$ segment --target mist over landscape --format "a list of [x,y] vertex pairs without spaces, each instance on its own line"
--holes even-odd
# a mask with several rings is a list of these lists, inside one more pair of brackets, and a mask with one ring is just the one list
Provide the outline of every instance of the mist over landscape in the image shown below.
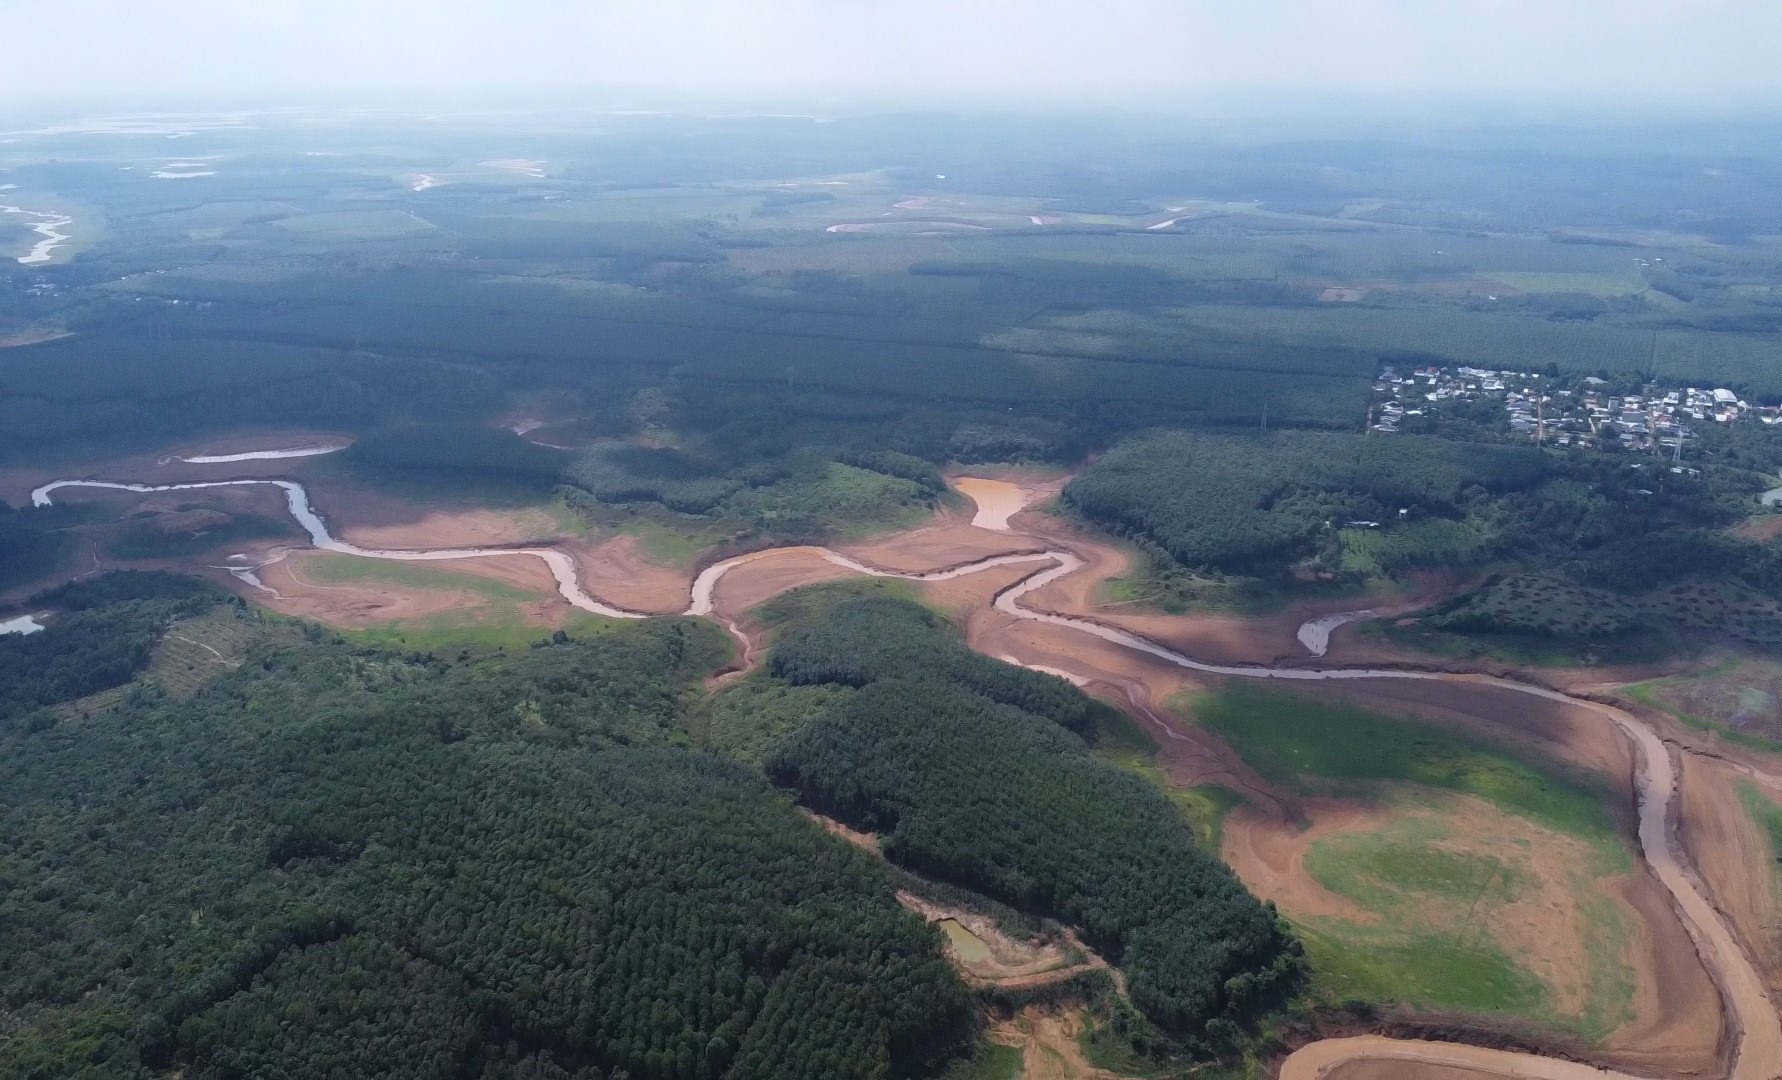
[[0,755],[0,1077],[528,1080],[1585,1080],[1773,1080],[1782,1068],[1782,266],[1782,8],[1741,0],[1538,3],[799,0],[783,3],[68,2],[12,10],[0,94]]

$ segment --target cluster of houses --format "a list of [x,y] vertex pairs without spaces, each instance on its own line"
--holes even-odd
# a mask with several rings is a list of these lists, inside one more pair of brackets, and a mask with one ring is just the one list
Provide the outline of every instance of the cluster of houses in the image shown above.
[[1548,445],[1598,447],[1609,444],[1645,451],[1674,450],[1693,436],[1689,423],[1729,423],[1750,419],[1771,425],[1782,421],[1782,408],[1751,405],[1726,388],[1667,388],[1649,384],[1630,394],[1609,393],[1609,381],[1601,378],[1560,379],[1535,373],[1500,371],[1471,367],[1422,366],[1403,374],[1388,366],[1376,380],[1368,428],[1380,433],[1395,433],[1414,418],[1436,415],[1460,402],[1486,401],[1500,402],[1511,433]]

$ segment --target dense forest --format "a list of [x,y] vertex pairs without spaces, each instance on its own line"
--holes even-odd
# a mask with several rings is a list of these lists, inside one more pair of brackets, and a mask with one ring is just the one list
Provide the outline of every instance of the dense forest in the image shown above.
[[157,572],[130,572],[107,575],[63,586],[34,596],[34,607],[57,612],[46,629],[31,635],[0,635],[0,723],[39,709],[126,684],[148,663],[150,650],[171,622],[223,602],[241,603],[220,589],[194,578]]
[[[1333,579],[1360,579],[1424,567],[1532,569],[1576,588],[1638,595],[1695,581],[1719,582],[1756,600],[1782,601],[1777,547],[1725,531],[1750,515],[1756,494],[1772,482],[1756,468],[1771,466],[1774,440],[1726,439],[1697,467],[1673,469],[1651,458],[1400,435],[1391,437],[1303,431],[1238,436],[1161,430],[1128,440],[1094,462],[1064,489],[1064,503],[1090,521],[1130,538],[1152,557],[1152,574],[1167,596],[1173,577],[1279,578],[1292,569]],[[1634,604],[1625,622],[1595,622],[1590,633],[1613,634],[1645,629],[1654,613]],[[1503,610],[1505,633],[1539,631],[1541,613]],[[1488,605],[1445,620],[1448,625],[1491,633]],[[1767,644],[1782,626],[1766,615],[1761,626],[1730,631],[1754,643]]]
[[39,515],[29,510],[16,510],[0,500],[0,588],[6,588],[44,578],[56,567],[59,557],[66,546],[65,539],[39,521]]
[[1232,1049],[1261,1012],[1284,1001],[1298,985],[1301,951],[1274,913],[1251,896],[1216,856],[1200,847],[1179,812],[1156,789],[1091,755],[1083,738],[1092,712],[1087,698],[1060,678],[1016,668],[971,652],[935,615],[907,600],[869,593],[818,606],[816,617],[783,630],[768,663],[768,677],[791,686],[843,687],[778,744],[764,763],[770,776],[817,810],[882,835],[886,857],[912,871],[1072,925],[1127,974],[1133,1003],[1152,1021],[1202,1052]]
[[[939,954],[938,935],[895,904],[885,866],[817,830],[748,769],[684,748],[683,697],[725,652],[722,634],[705,622],[661,620],[512,653],[404,656],[353,647],[315,631],[291,646],[274,636],[191,698],[139,693],[80,722],[6,725],[0,733],[12,769],[0,803],[0,955],[1,1073],[23,1077],[364,1075],[601,1078],[886,1078],[929,1074],[961,1045],[971,1022],[963,991]],[[79,615],[64,615],[33,647],[83,657],[98,627],[67,633]],[[94,587],[130,597],[91,610],[158,603],[143,583],[102,578]],[[134,622],[116,629],[125,647],[139,638]]]
[[1353,520],[1394,520],[1402,509],[1423,517],[1460,517],[1469,496],[1529,487],[1546,471],[1540,452],[1524,447],[1483,447],[1408,436],[1390,440],[1333,433],[1278,432],[1265,436],[1219,436],[1170,431],[1128,441],[1101,458],[1066,488],[1064,498],[1073,509],[1117,531],[1149,540],[1184,565],[1238,571],[1275,568],[1316,552],[1335,526]]
[[184,694],[145,684],[107,706],[66,714],[45,708],[128,680],[163,632],[227,600],[211,587],[161,572],[104,575],[55,592],[51,630],[0,642],[17,676],[0,737],[14,772],[0,800],[0,1018],[0,1071],[19,1076],[310,1076],[373,1062],[378,1075],[669,1079],[930,1076],[967,1044],[973,1013],[931,930],[894,903],[892,868],[819,831],[767,785],[770,777],[816,808],[885,834],[885,856],[907,870],[1073,926],[1128,975],[1133,1004],[1186,1051],[1226,1052],[1300,984],[1300,950],[1271,911],[1249,895],[1155,790],[1089,754],[1096,706],[1064,681],[976,655],[927,609],[867,586],[807,589],[769,605],[777,640],[767,669],[724,692],[729,723],[761,728],[765,772],[697,749],[693,684],[723,662],[728,642],[706,621],[661,618],[523,649],[404,655],[359,647],[237,607],[231,618],[254,627],[240,660]]

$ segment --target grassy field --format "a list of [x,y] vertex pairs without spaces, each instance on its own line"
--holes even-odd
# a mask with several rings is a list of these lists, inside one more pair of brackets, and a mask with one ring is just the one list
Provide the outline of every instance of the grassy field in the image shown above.
[[1295,917],[1291,903],[1284,904],[1314,961],[1314,1000],[1388,1003],[1419,1009],[1510,1016],[1598,1039],[1631,1016],[1634,974],[1624,958],[1628,915],[1609,898],[1607,881],[1631,871],[1633,860],[1605,804],[1608,786],[1549,760],[1525,759],[1487,742],[1414,722],[1269,689],[1240,686],[1181,702],[1183,710],[1222,736],[1263,776],[1294,791],[1353,799],[1367,810],[1358,823],[1323,837],[1306,849],[1304,866],[1318,886],[1353,905],[1358,915]]
[[1139,776],[1162,790],[1191,824],[1197,838],[1211,850],[1217,851],[1221,841],[1221,830],[1225,816],[1242,801],[1239,795],[1222,786],[1182,787],[1172,783],[1158,762],[1156,744],[1129,716],[1115,709],[1103,705],[1097,715],[1097,735],[1094,750],[1097,756]]
[[1776,702],[1782,699],[1782,662],[1767,656],[1741,652],[1727,653],[1698,671],[1625,686],[1621,692],[1698,730],[1713,731],[1732,741],[1766,750],[1782,749],[1782,719],[1777,716]]
[[1023,1075],[1023,1053],[1020,1047],[1008,1046],[986,1040],[983,1040],[972,1057],[956,1065],[945,1073],[943,1080],[1020,1080]]
[[1517,1015],[1561,1026],[1593,1038],[1602,1037],[1630,1015],[1635,976],[1621,953],[1630,930],[1627,914],[1607,898],[1606,880],[1628,871],[1626,853],[1612,833],[1583,838],[1560,836],[1524,815],[1507,813],[1460,797],[1427,798],[1405,787],[1392,794],[1390,816],[1377,828],[1340,833],[1319,841],[1306,854],[1305,868],[1320,885],[1378,919],[1372,922],[1325,918],[1300,920],[1317,975],[1315,991],[1329,1000],[1395,1001],[1423,1008]]
[[1382,579],[1389,571],[1408,565],[1441,566],[1475,566],[1500,542],[1488,524],[1470,519],[1456,520],[1428,518],[1386,530],[1348,529],[1340,531],[1341,569]]
[[1526,760],[1492,744],[1451,730],[1273,689],[1235,685],[1221,691],[1178,701],[1179,710],[1224,737],[1252,767],[1268,779],[1311,794],[1366,795],[1384,784],[1413,784],[1481,798],[1568,835],[1595,837],[1614,833],[1614,821],[1603,805],[1610,792],[1607,784],[1550,760]]
[[[503,582],[420,564],[361,558],[326,552],[306,556],[301,572],[306,579],[324,585],[366,584],[391,586],[419,591],[446,591],[475,596],[475,603],[460,608],[409,619],[394,620],[342,632],[347,638],[386,648],[429,651],[458,647],[519,648],[551,635],[553,629],[528,618],[521,606],[550,598],[548,594],[529,591]],[[575,637],[599,633],[613,626],[615,620],[576,609],[566,616],[560,627]]]
[[1782,807],[1748,781],[1740,781],[1738,786],[1741,803],[1752,819],[1759,824],[1768,839],[1771,859],[1771,880],[1777,890],[1782,893]]

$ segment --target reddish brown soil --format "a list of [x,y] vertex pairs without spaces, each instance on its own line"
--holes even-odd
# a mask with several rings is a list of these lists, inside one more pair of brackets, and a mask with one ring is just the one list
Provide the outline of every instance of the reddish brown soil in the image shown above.
[[1679,835],[1691,855],[1699,877],[1764,976],[1772,995],[1782,990],[1782,901],[1770,839],[1746,810],[1738,792],[1740,784],[1753,782],[1726,762],[1683,753]]
[[1770,514],[1751,518],[1730,530],[1733,535],[1740,538],[1760,542],[1773,541],[1782,535],[1782,514]]
[[[1237,830],[1257,862],[1293,875],[1293,850],[1258,832],[1264,825],[1285,829],[1304,819],[1319,828],[1317,814],[1273,792],[1216,740],[1159,714],[1153,703],[1211,682],[1175,665],[1062,628],[1013,619],[989,607],[993,593],[1034,569],[1012,566],[922,588],[929,599],[963,616],[969,643],[987,653],[1076,675],[1098,695],[1125,707],[1156,733],[1162,762],[1173,777],[1218,780],[1248,794],[1255,808],[1234,814]],[[1262,619],[1167,616],[1097,610],[1096,585],[1126,568],[1123,552],[1028,510],[1014,517],[1011,532],[992,532],[969,525],[970,516],[952,512],[905,534],[854,546],[849,553],[871,563],[908,571],[928,570],[1006,552],[1062,545],[1080,554],[1089,566],[1028,598],[1032,607],[1094,614],[1212,662],[1267,662],[1283,656],[1303,657],[1294,634],[1307,614],[1363,606],[1355,601],[1303,608]],[[1639,917],[1639,1019],[1612,1037],[1608,1049],[1616,1061],[1670,1071],[1713,1069],[1723,1030],[1717,996],[1662,887],[1644,871],[1629,877],[1621,898]],[[1360,680],[1317,687],[1367,706],[1495,733],[1607,775],[1618,790],[1615,803],[1632,828],[1632,761],[1614,727],[1585,709],[1481,684]],[[460,514],[323,489],[317,503],[349,535],[416,547],[529,539],[530,522],[483,512]],[[473,595],[378,588],[322,599],[333,588],[304,581],[300,556],[262,572],[269,585],[296,597],[285,602],[294,613],[358,624],[419,615],[479,602]],[[565,544],[581,564],[587,591],[627,607],[672,613],[686,605],[687,577],[645,563],[628,540]],[[764,556],[736,569],[719,587],[717,613],[731,618],[784,589],[846,575],[848,571],[796,549]],[[289,461],[243,462],[220,466],[160,466],[141,458],[111,463],[83,474],[125,480],[173,480],[289,474]],[[1724,778],[1713,778],[1698,805],[1694,836],[1721,827],[1708,844],[1709,882],[1738,873],[1748,843],[1725,828]],[[564,609],[537,560],[519,558],[430,565],[500,578],[541,592],[539,618]],[[30,474],[15,470],[0,474],[0,490],[16,498],[20,490],[70,473]],[[1324,663],[1354,662],[1368,652],[1340,634]],[[1723,905],[1746,907],[1745,922],[1760,918],[1754,900],[1738,897],[1738,882],[1725,881]],[[263,498],[276,492],[235,488],[230,497]],[[1695,769],[1683,779],[1686,788],[1709,772]]]
[[479,607],[483,601],[473,593],[444,590],[418,590],[360,582],[338,586],[316,582],[305,573],[305,564],[316,556],[310,552],[294,552],[282,561],[262,567],[257,576],[278,596],[256,593],[257,601],[283,614],[312,619],[340,628],[355,629],[390,620],[421,617],[447,611]]
[[1222,832],[1221,856],[1257,896],[1275,903],[1294,918],[1336,918],[1364,925],[1377,924],[1380,916],[1321,886],[1304,867],[1305,854],[1315,842],[1335,833],[1369,831],[1379,828],[1389,815],[1383,808],[1333,800],[1315,800],[1302,805],[1310,824],[1298,829],[1248,802],[1237,807],[1226,817]]

